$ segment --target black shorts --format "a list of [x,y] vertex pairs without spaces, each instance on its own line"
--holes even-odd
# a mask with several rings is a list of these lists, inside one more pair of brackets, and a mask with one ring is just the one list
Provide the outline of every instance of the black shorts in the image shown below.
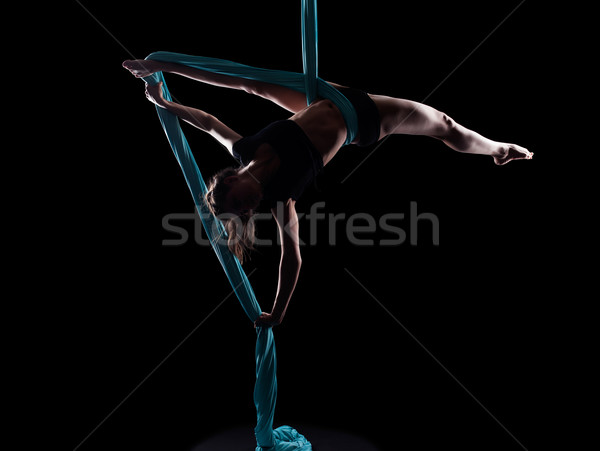
[[368,146],[375,143],[379,140],[380,130],[380,116],[377,107],[372,99],[364,91],[352,88],[339,88],[338,90],[349,100],[354,107],[356,111],[358,122],[358,135],[356,144],[360,146]]

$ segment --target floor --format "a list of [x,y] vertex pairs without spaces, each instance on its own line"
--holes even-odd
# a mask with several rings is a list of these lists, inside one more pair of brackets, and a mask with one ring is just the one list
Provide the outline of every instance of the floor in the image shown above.
[[[305,436],[312,444],[313,451],[381,451],[361,437],[341,431],[333,431],[310,426],[298,426],[297,430]],[[252,427],[241,427],[228,430],[213,437],[195,446],[191,451],[255,451],[256,444]]]

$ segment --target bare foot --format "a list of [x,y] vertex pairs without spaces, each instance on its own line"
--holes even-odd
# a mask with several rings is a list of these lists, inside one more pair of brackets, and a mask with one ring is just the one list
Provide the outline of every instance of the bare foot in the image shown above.
[[503,165],[513,160],[526,159],[532,159],[534,154],[526,149],[522,147],[515,144],[505,144],[502,149],[500,156],[494,156],[494,161],[496,165]]
[[125,60],[122,64],[123,67],[127,69],[137,78],[141,78],[149,76],[156,72],[160,70],[158,63],[156,61],[148,60]]

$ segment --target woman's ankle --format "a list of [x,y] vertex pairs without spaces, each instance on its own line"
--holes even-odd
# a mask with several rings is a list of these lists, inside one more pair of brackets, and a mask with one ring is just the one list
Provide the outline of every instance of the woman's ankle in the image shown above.
[[492,150],[491,156],[495,158],[502,159],[504,158],[508,155],[509,151],[509,144],[499,143],[498,144],[494,150]]

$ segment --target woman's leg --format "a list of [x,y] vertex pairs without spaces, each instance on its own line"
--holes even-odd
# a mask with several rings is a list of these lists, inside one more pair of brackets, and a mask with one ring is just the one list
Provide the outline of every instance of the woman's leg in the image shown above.
[[305,94],[293,90],[285,87],[269,83],[245,79],[240,77],[236,77],[218,74],[174,63],[156,61],[152,60],[126,60],[123,64],[124,67],[131,71],[133,75],[139,78],[148,76],[156,72],[161,71],[175,74],[218,87],[222,87],[244,91],[251,94],[256,95],[271,101],[289,111],[296,114],[307,106]]
[[457,123],[447,115],[427,105],[412,101],[377,95],[370,95],[377,106],[381,117],[381,124],[380,139],[392,134],[424,135],[442,140],[447,146],[459,152],[486,155],[492,156],[496,164],[504,164],[514,159],[529,159],[534,155],[526,149],[518,145],[493,141]]

